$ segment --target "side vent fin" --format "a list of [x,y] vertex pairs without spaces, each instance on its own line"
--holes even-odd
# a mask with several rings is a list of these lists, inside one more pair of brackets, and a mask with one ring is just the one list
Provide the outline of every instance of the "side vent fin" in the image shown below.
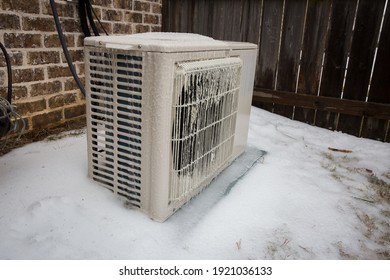
[[143,60],[142,56],[123,54],[96,49],[89,52],[89,87],[90,124],[92,143],[92,178],[119,195],[125,197],[129,204],[141,208],[141,167],[142,153],[141,149],[142,139],[141,131],[142,127],[142,94]]

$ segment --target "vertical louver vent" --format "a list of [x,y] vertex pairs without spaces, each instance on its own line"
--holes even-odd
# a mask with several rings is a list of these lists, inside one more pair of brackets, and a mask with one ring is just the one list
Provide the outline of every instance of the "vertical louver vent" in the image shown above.
[[89,100],[90,116],[91,120],[90,124],[92,143],[92,178],[101,183],[114,192],[127,198],[128,202],[137,207],[141,206],[141,179],[142,113],[142,57],[135,55],[103,52],[98,50],[89,51],[89,83],[90,93]]
[[235,133],[238,99],[242,61],[238,58],[226,58],[177,64],[175,75],[175,97],[173,108],[174,116],[172,134],[172,169],[170,189],[170,202],[181,200],[189,195],[206,181],[231,158]]

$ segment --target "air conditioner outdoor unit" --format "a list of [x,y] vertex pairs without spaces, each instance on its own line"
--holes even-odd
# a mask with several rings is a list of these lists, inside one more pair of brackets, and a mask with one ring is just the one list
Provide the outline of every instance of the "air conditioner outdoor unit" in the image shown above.
[[246,147],[257,50],[257,46],[249,43],[225,42],[194,34],[166,33],[147,33],[123,36],[90,37],[85,39],[85,68],[86,80],[89,174],[91,178],[126,199],[128,204],[138,208],[157,221],[164,221],[185,203],[209,184],[212,179],[242,153]]

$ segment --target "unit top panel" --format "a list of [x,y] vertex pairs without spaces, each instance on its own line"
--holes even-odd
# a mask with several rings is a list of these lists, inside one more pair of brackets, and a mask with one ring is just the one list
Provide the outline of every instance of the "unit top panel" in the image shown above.
[[135,50],[155,52],[161,52],[174,53],[172,52],[219,50],[256,49],[256,44],[237,42],[231,42],[216,40],[215,39],[197,34],[183,33],[175,33],[151,32],[149,33],[143,33],[128,35],[101,36],[85,38],[84,42],[85,46],[98,46],[106,48],[116,49]]

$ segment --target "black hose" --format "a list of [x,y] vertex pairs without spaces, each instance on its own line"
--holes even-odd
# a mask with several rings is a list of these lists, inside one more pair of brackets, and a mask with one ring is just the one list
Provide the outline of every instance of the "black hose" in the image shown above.
[[80,80],[75,69],[69,54],[66,44],[65,37],[64,37],[60,22],[59,23],[59,18],[58,14],[54,0],[50,0],[50,3],[54,18],[56,27],[59,37],[64,53],[66,59],[70,70],[77,84],[81,91],[84,96],[86,95],[84,86]]
[[93,17],[91,10],[92,10],[92,6],[89,0],[85,0],[85,6],[87,13],[89,22],[95,36],[100,36],[99,32],[94,22]]
[[4,55],[7,68],[8,82],[8,90],[7,99],[10,104],[11,104],[12,94],[12,71],[10,59],[8,54],[3,44],[0,41],[0,47]]
[[103,30],[106,35],[108,36],[108,32],[107,32],[99,18],[95,12],[95,11],[92,6],[91,9],[93,13],[99,24]]
[[85,0],[79,0],[79,9],[78,9],[80,21],[81,27],[83,32],[86,38],[87,37],[91,36],[91,34],[88,25],[86,15],[86,5]]

